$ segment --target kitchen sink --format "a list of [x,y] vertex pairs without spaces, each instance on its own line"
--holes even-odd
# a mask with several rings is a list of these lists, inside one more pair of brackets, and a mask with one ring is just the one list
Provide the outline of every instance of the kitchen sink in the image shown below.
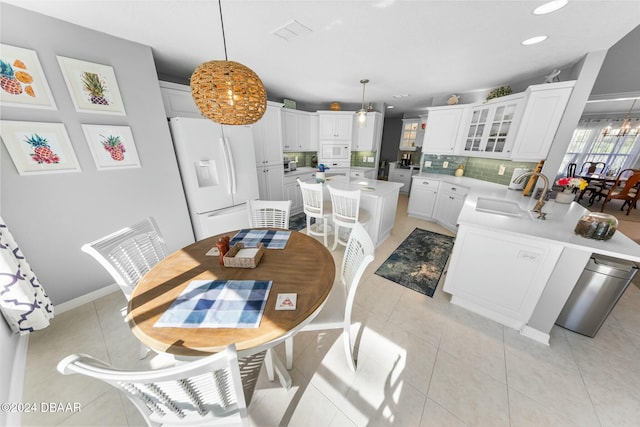
[[476,205],[476,211],[518,217],[522,217],[526,216],[527,212],[521,209],[519,205],[512,201],[501,199],[478,197]]

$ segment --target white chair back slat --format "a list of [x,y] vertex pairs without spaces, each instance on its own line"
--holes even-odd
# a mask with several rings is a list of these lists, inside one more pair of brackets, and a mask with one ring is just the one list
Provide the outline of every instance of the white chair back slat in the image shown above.
[[247,407],[235,345],[231,345],[225,351],[184,364],[169,368],[147,371],[127,371],[116,369],[105,363],[86,355],[75,354],[67,357],[58,364],[57,370],[64,375],[81,374],[100,380],[120,390],[134,403],[149,425],[217,425],[221,422],[230,425],[249,425]]
[[281,201],[257,200],[251,200],[247,202],[250,226],[254,228],[274,228],[289,229],[289,222],[291,206],[291,200]]
[[82,246],[82,250],[95,258],[111,275],[128,299],[138,282],[147,272],[168,255],[168,249],[164,239],[160,233],[153,218],[150,217],[129,227],[124,228],[116,232],[95,241]]

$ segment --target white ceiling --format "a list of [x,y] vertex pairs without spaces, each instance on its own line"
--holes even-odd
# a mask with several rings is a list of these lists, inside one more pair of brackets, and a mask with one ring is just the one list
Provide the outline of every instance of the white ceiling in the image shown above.
[[[544,1],[370,0],[313,1],[223,0],[222,7],[229,60],[238,61],[251,68],[261,77],[270,99],[290,98],[304,104],[329,104],[334,101],[358,105],[362,98],[361,79],[367,78],[371,81],[366,86],[366,101],[397,106],[391,113],[395,116],[406,111],[418,111],[432,104],[432,98],[479,90],[486,90],[511,82],[544,76],[554,69],[572,65],[588,52],[608,49],[640,23],[640,0],[571,0],[566,7],[552,14],[537,16],[531,12]],[[224,58],[218,2],[210,0],[1,0],[12,4],[152,47],[158,73],[186,81],[197,65],[205,61]],[[312,31],[288,42],[272,32],[295,19]],[[549,36],[545,42],[527,48],[519,43],[523,40],[541,34]]]

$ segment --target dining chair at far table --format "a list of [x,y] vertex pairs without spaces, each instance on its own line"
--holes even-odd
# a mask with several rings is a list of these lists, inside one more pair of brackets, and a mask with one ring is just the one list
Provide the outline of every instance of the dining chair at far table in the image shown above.
[[[303,182],[298,178],[297,180],[302,193],[303,203],[303,210],[306,216],[306,230],[308,235],[315,236],[322,236],[323,238],[325,247],[328,246],[328,223],[332,214],[332,203],[323,199],[323,183],[307,183]],[[312,227],[311,218],[316,218],[315,229]]]
[[606,163],[597,161],[588,161],[583,163],[580,171],[580,175],[595,174],[604,174],[606,169]]
[[627,206],[626,215],[629,215],[631,209],[635,207],[639,194],[638,186],[640,183],[640,170],[634,169],[625,169],[619,173],[615,183],[609,188],[605,188],[595,196],[604,197],[600,212],[603,212],[605,205],[611,200],[624,200],[620,210],[624,210],[624,207]]
[[57,369],[62,375],[80,374],[102,381],[120,390],[135,406],[150,426],[174,425],[197,426],[235,425],[250,426],[247,408],[253,392],[253,387],[248,396],[242,382],[238,358],[234,344],[223,351],[185,364],[156,370],[142,371],[129,371],[117,369],[106,363],[87,355],[79,354],[69,355],[58,363]]
[[[317,316],[299,331],[314,331],[330,329],[342,329],[345,354],[349,366],[354,372],[356,369],[356,359],[353,354],[351,343],[351,315],[357,289],[365,269],[374,259],[374,243],[362,224],[356,223],[351,232],[344,254],[340,271],[340,285],[335,284]],[[293,337],[289,337],[285,342],[286,364],[287,369],[291,369],[293,365]]]
[[[129,301],[134,288],[145,274],[168,255],[168,249],[165,241],[152,217],[146,219],[82,246],[81,250],[90,255],[110,274],[122,291],[125,297]],[[149,348],[143,345],[141,349],[141,358],[146,355]]]
[[289,224],[291,205],[291,200],[282,201],[260,200],[249,200],[247,203],[250,227],[255,228],[260,228],[267,227],[272,228],[289,229]]
[[340,227],[350,230],[354,228],[355,224],[359,223],[364,224],[368,222],[369,218],[369,213],[365,210],[360,208],[360,202],[361,190],[343,190],[335,188],[330,185],[327,185],[331,200],[332,206],[332,214],[331,218],[334,225],[334,242],[332,248],[334,251],[337,247],[338,243],[344,246],[347,246],[347,239],[340,239]]

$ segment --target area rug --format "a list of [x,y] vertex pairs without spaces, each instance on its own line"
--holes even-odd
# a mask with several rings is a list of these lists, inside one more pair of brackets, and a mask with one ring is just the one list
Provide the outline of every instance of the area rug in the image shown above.
[[411,233],[398,247],[378,269],[375,274],[420,293],[432,297],[445,267],[453,246],[453,237],[448,236],[416,228]]

